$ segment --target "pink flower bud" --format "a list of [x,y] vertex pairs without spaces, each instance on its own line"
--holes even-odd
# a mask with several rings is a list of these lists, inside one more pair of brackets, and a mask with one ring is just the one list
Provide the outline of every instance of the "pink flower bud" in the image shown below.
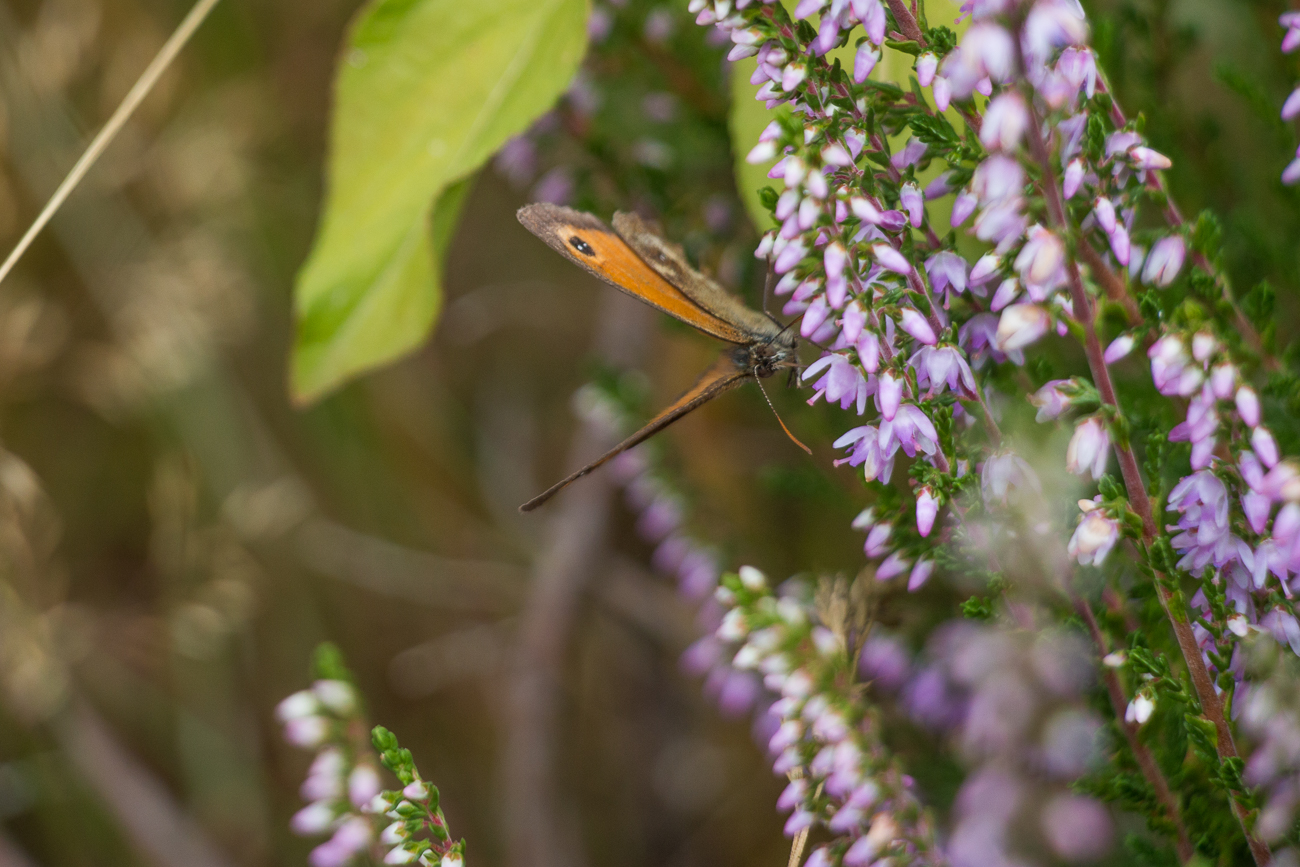
[[1131,260],[1131,240],[1127,230],[1123,224],[1118,224],[1113,232],[1109,234],[1108,238],[1111,249],[1118,263],[1122,266],[1127,267]]
[[1280,457],[1276,442],[1270,431],[1262,426],[1256,426],[1252,432],[1251,439],[1251,446],[1263,464],[1270,468],[1276,466]]
[[916,519],[918,532],[923,537],[928,537],[933,527],[939,508],[939,504],[930,486],[924,486],[918,493],[916,507]]
[[952,94],[951,86],[948,80],[943,77],[937,77],[934,79],[932,91],[936,107],[940,112],[946,112],[950,105]]
[[1260,403],[1255,390],[1246,384],[1237,390],[1235,401],[1237,409],[1243,423],[1251,427],[1257,426],[1260,421]]
[[1081,186],[1085,173],[1085,168],[1081,159],[1075,157],[1065,168],[1063,180],[1063,193],[1066,200],[1073,198]]
[[853,159],[845,148],[836,142],[825,147],[822,151],[822,159],[825,164],[842,167],[853,165]]
[[935,77],[938,65],[938,57],[932,52],[925,52],[917,59],[915,67],[919,84],[923,87],[930,87]]
[[1128,154],[1135,167],[1142,170],[1161,170],[1170,168],[1172,163],[1169,158],[1145,146],[1138,146],[1130,149]]
[[903,385],[903,380],[898,379],[887,373],[880,375],[877,396],[880,412],[885,420],[890,421],[894,419],[901,401]]
[[865,314],[857,300],[851,302],[845,307],[841,322],[843,339],[846,343],[856,344],[862,332],[865,322]]
[[909,307],[903,307],[900,312],[900,324],[902,329],[921,343],[932,346],[937,344],[937,337],[931,326],[919,312]]
[[951,225],[955,227],[961,226],[970,216],[974,211],[978,203],[978,199],[973,193],[963,192],[955,198],[951,214]]
[[855,55],[853,71],[853,78],[856,83],[861,84],[868,78],[881,57],[881,53],[869,42],[864,42],[858,49]]
[[898,274],[907,275],[912,273],[912,267],[904,255],[886,243],[878,243],[872,246],[872,253],[877,262],[883,267]]
[[1130,334],[1124,334],[1112,341],[1106,349],[1104,353],[1104,361],[1108,364],[1112,364],[1127,356],[1133,350],[1135,343],[1135,338]]
[[911,565],[911,561],[905,558],[898,552],[893,552],[879,565],[874,577],[879,581],[885,581],[897,576],[908,570]]
[[847,260],[847,253],[843,245],[837,240],[827,245],[824,254],[824,262],[827,279],[837,279],[842,277]]
[[1008,278],[1001,283],[990,302],[990,308],[992,312],[999,312],[1016,299],[1020,293],[1020,284],[1018,278]]
[[909,576],[908,587],[908,592],[914,592],[924,585],[932,573],[935,567],[935,561],[928,558],[922,558],[916,562]]
[[862,368],[869,373],[874,373],[878,370],[880,353],[879,338],[874,332],[864,331],[858,339],[856,348]]
[[1108,198],[1102,197],[1098,197],[1094,202],[1094,207],[1093,212],[1097,219],[1098,224],[1102,229],[1108,235],[1114,231],[1116,226],[1116,215],[1113,203]]
[[753,147],[746,157],[746,161],[751,164],[758,164],[766,162],[774,158],[777,152],[775,144],[770,141],[761,141]]
[[1215,366],[1211,371],[1210,380],[1210,387],[1215,397],[1220,400],[1227,400],[1232,398],[1237,379],[1237,371],[1233,365],[1225,362]]

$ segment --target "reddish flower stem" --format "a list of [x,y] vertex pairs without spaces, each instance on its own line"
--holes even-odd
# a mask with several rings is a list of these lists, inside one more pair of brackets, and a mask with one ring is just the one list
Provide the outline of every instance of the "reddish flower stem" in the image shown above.
[[[1240,758],[1224,708],[1202,655],[1180,595],[1171,590],[1164,575],[1153,568],[1155,590],[1174,633],[1203,713],[1216,727],[1217,751],[1221,761]],[[1067,261],[1067,273],[1074,316],[1085,331],[1085,351],[1094,382],[1104,403],[1121,413],[1116,394],[1096,331],[1092,305],[1080,275],[1077,262],[1071,254]],[[1142,540],[1147,551],[1159,535],[1152,506],[1132,445],[1116,442],[1114,446],[1130,502],[1143,524]],[[1041,120],[1032,109],[1028,133],[1031,154],[1042,170],[1042,188],[1050,221],[1061,233],[1070,233],[1071,227],[1056,182],[1049,151],[1041,133]],[[1239,822],[1255,862],[1260,867],[1271,863],[1272,855],[1268,845],[1253,834],[1247,812],[1237,801],[1230,797],[1233,811]],[[1032,93],[1027,93],[1027,103],[1032,105]]]

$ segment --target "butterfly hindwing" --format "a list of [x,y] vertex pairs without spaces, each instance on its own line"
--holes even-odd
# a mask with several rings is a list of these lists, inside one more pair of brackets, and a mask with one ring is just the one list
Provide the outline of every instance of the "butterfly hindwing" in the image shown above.
[[639,444],[720,394],[737,386],[752,376],[749,371],[740,367],[729,351],[723,353],[713,366],[703,374],[693,387],[657,415],[639,430],[598,459],[557,483],[544,492],[520,507],[521,511],[530,511],[541,505],[570,484],[596,469],[623,452]]

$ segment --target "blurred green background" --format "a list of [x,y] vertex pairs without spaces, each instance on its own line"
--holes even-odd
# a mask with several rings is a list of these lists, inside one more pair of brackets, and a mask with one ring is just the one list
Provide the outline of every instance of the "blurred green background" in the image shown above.
[[[689,331],[640,313],[535,240],[513,218],[530,193],[488,167],[477,178],[449,255],[444,312],[432,341],[416,354],[300,411],[285,396],[291,285],[316,228],[332,69],[354,2],[225,0],[0,293],[0,865],[248,865],[304,863],[311,844],[286,830],[309,757],[283,744],[271,713],[277,700],[306,684],[311,648],[328,638],[343,647],[374,719],[395,731],[443,793],[444,810],[475,864],[781,864],[789,853],[773,803],[779,790],[743,720],[724,720],[676,660],[695,635],[694,609],[654,574],[622,502],[597,478],[611,518],[555,626],[553,775],[545,809],[563,852],[533,853],[513,843],[511,748],[521,722],[513,690],[539,607],[534,580],[557,550],[555,514],[515,511],[576,461],[571,395],[598,370],[600,331],[618,321],[645,379],[645,412],[672,399],[707,365],[715,349]],[[1298,71],[1277,53],[1279,4],[1214,0],[1126,3],[1097,3],[1098,47],[1127,110],[1146,113],[1154,146],[1175,158],[1171,186],[1187,214],[1211,205],[1223,213],[1228,266],[1239,294],[1270,278],[1281,322],[1292,322],[1300,268],[1300,199],[1276,181],[1296,142],[1275,115]],[[814,457],[790,447],[755,389],[734,392],[674,427],[661,451],[690,502],[691,526],[730,566],[749,561],[780,577],[797,570],[856,572],[862,555],[847,524],[862,502],[850,473],[832,470],[829,443],[848,421],[838,410],[802,408],[803,393],[774,388],[772,398]],[[172,0],[0,0],[0,244],[16,239],[188,7]],[[703,263],[756,302],[760,276],[747,254],[756,237],[736,197],[728,158],[691,164],[699,202],[661,201],[672,165],[601,188],[598,167],[620,166],[615,142],[628,125],[580,156],[572,140],[547,152],[554,166],[596,159],[579,204],[605,211],[649,200]],[[725,156],[726,91],[720,56],[674,4],[675,37],[642,48],[649,59],[682,51],[717,75],[694,82],[664,61],[628,73],[692,106],[692,123],[715,136],[700,149]],[[619,57],[594,57],[586,75],[617,78]],[[950,599],[939,593],[914,617],[951,616]],[[639,29],[657,4],[637,3],[618,14]],[[709,232],[698,227],[706,200],[726,212]],[[645,94],[608,93],[625,111]]]

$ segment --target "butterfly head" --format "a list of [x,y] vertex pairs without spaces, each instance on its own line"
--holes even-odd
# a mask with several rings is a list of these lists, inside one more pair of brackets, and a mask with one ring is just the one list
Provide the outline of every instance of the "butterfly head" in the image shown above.
[[770,340],[760,341],[737,348],[734,352],[734,359],[737,367],[751,372],[760,379],[769,378],[782,369],[798,367],[796,344],[793,337],[782,333]]

